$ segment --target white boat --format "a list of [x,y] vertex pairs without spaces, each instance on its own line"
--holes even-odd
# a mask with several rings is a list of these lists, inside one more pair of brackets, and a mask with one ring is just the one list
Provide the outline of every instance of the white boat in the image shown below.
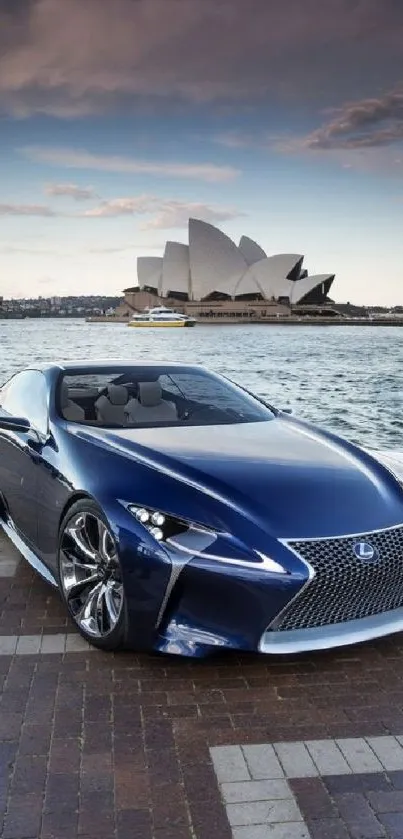
[[178,313],[163,306],[147,309],[141,313],[134,315],[128,325],[131,327],[190,327],[196,325],[196,319],[186,315]]

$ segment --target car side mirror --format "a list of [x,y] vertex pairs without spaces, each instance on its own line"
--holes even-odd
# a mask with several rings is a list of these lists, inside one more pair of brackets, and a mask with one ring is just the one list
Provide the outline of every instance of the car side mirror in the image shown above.
[[291,415],[293,412],[292,408],[283,408],[282,407],[281,412],[286,414]]
[[27,433],[29,432],[31,427],[30,422],[26,418],[20,417],[16,417],[12,416],[8,417],[0,416],[0,430],[12,431],[16,432]]

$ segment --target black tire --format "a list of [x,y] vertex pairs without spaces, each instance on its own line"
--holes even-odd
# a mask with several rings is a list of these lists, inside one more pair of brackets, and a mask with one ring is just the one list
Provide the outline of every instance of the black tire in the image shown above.
[[[60,525],[58,550],[57,573],[60,592],[68,612],[78,631],[88,643],[102,650],[111,651],[123,648],[126,644],[128,624],[127,604],[123,586],[121,568],[115,541],[107,519],[99,506],[89,498],[77,502],[69,508]],[[102,532],[102,547],[99,546],[99,565],[87,559],[86,572],[94,582],[86,585],[86,576],[74,583],[74,591],[82,585],[82,592],[76,597],[67,591],[69,568],[75,574],[82,572],[83,566],[76,557],[80,556],[80,545],[93,550],[94,556],[97,552],[95,541],[95,527],[98,538]],[[96,602],[95,617],[88,618],[85,626],[78,616],[93,594],[92,604]],[[116,622],[108,627],[108,620],[111,616],[112,604],[118,613]],[[112,562],[101,558],[101,554],[108,556],[113,553],[113,572],[107,569],[112,568]],[[105,626],[105,631],[97,634],[92,629],[99,624]],[[90,571],[90,567],[97,568],[98,582]],[[102,596],[94,591],[104,591],[102,598],[103,608],[97,608]],[[72,538],[71,533],[80,535],[77,542]],[[77,525],[81,520],[87,524],[82,528]],[[91,537],[87,540],[86,536],[91,530]],[[121,598],[117,593],[121,587]]]

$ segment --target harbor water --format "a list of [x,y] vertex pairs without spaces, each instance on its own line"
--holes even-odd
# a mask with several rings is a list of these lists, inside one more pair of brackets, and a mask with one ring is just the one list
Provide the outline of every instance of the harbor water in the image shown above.
[[353,441],[369,447],[403,449],[403,330],[391,327],[293,326],[230,325],[198,326],[194,329],[162,330],[133,330],[122,324],[93,324],[78,320],[59,319],[51,320],[0,320],[0,382],[30,363],[86,359],[160,360],[199,363],[227,376],[281,408],[291,408],[293,413],[334,431]]

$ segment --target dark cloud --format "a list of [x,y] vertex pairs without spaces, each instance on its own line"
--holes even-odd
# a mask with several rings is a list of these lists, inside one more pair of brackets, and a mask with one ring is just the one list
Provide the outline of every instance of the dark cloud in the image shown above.
[[339,149],[350,150],[388,146],[403,139],[403,86],[398,90],[389,92],[378,98],[366,99],[352,103],[334,111],[330,120],[307,137],[303,142],[306,147],[315,150]]
[[319,127],[304,137],[294,137],[279,135],[269,131],[252,132],[238,129],[221,133],[214,137],[215,142],[229,148],[255,148],[261,150],[276,150],[290,152],[303,150],[316,152],[333,151],[370,151],[390,147],[403,141],[403,84],[399,87],[376,98],[368,98],[347,103],[341,107],[332,109],[327,112],[328,119]]
[[403,3],[392,0],[252,0],[84,0],[32,0],[26,3],[0,0],[0,108],[22,117],[39,111],[66,118],[129,108],[151,100],[157,102],[174,99],[199,103],[252,102],[267,96],[287,97],[336,102],[377,88],[377,84],[390,85],[403,75],[402,37],[403,33]]

